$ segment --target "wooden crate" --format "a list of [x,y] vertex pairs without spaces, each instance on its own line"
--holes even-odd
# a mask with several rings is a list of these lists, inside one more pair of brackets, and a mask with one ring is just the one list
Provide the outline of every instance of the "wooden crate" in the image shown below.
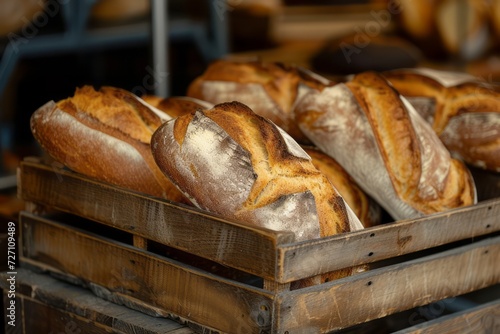
[[[293,233],[286,231],[277,232],[222,219],[193,208],[146,196],[98,182],[78,174],[43,164],[35,160],[24,160],[19,169],[19,196],[33,204],[33,213],[22,213],[20,218],[22,251],[20,260],[23,266],[45,271],[89,288],[98,296],[155,316],[173,317],[181,321],[199,324],[202,328],[228,333],[324,333],[350,327],[438,301],[500,284],[500,199],[485,200],[476,205],[418,219],[406,220],[330,237],[300,242],[295,241]],[[300,279],[335,270],[358,265],[368,265],[369,269],[356,275],[304,289],[290,290],[290,283]],[[75,215],[60,219],[43,217],[35,211],[45,208]],[[497,309],[498,301],[493,306],[471,311],[481,315]],[[456,316],[452,322],[464,324],[469,318]]]
[[15,297],[10,296],[7,279],[12,275],[0,272],[0,286],[3,290],[3,303],[6,308],[14,299],[15,307],[14,317],[4,319],[4,333],[10,334],[32,333],[57,334],[61,333],[74,334],[83,333],[103,334],[107,333],[154,334],[192,334],[196,331],[171,320],[155,318],[119,305],[104,300],[96,296],[87,290],[55,279],[47,275],[43,275],[21,268],[16,272],[16,288]]

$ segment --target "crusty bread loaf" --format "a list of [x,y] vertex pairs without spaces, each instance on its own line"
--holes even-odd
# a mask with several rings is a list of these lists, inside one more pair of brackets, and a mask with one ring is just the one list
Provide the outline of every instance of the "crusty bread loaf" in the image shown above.
[[331,157],[317,148],[312,146],[303,147],[306,153],[311,157],[313,165],[326,176],[355,214],[358,217],[365,228],[374,226],[381,223],[381,207],[361,189],[354,179],[352,178],[342,166]]
[[31,129],[35,138],[44,150],[57,161],[75,171],[94,178],[133,190],[179,202],[189,203],[187,200],[156,166],[150,148],[150,142],[153,132],[166,120],[170,118],[158,110],[154,110],[134,95],[124,90],[112,87],[104,87],[97,91],[93,87],[86,86],[76,89],[74,96],[57,102],[50,101],[35,111],[31,118]]
[[445,59],[450,56],[466,60],[480,59],[490,49],[493,35],[489,17],[491,0],[399,0],[399,20],[401,29],[430,57]]
[[312,92],[303,98],[296,108],[296,118],[303,132],[323,151],[339,162],[364,190],[382,206],[396,220],[415,217],[475,203],[476,199],[475,186],[468,170],[461,162],[451,158],[449,153],[431,128],[405,99],[398,94],[383,77],[374,72],[365,72],[355,76],[346,84],[341,83],[325,89],[321,92]]
[[427,114],[426,118],[445,145],[452,153],[469,164],[485,169],[500,172],[500,91],[499,87],[480,79],[467,74],[426,69],[401,69],[384,73],[384,75],[398,91],[410,101],[419,112]]
[[[203,209],[229,219],[245,222],[269,229],[294,231],[297,241],[312,239],[363,228],[359,220],[328,180],[312,163],[311,159],[299,145],[287,134],[268,120],[256,114],[244,104],[237,102],[219,104],[207,111],[200,110],[165,123],[152,136],[152,149],[155,160],[160,168],[194,204]],[[324,280],[350,274],[353,268],[323,276]]]
[[434,13],[436,22],[437,30],[442,40],[444,45],[450,54],[461,57],[462,59],[469,60],[477,59],[484,55],[490,45],[491,32],[488,20],[489,0],[440,0]]
[[145,102],[164,112],[170,116],[170,117],[175,118],[181,115],[195,111],[199,109],[209,109],[213,107],[211,103],[194,98],[185,96],[176,96],[165,98],[153,95],[146,95],[141,97]]
[[293,110],[295,103],[299,100],[303,93],[311,89],[321,89],[334,83],[324,78],[301,68],[272,62],[218,60],[209,65],[204,73],[193,81],[188,88],[187,95],[199,99],[215,104],[225,102],[238,101],[250,107],[255,113],[270,120],[287,132],[299,143],[308,143],[307,139],[301,132],[293,118]]

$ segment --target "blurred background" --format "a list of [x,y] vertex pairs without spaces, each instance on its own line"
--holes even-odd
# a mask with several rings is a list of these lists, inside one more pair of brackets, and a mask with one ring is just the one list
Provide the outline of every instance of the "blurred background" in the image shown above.
[[60,100],[72,95],[76,87],[88,84],[98,87],[108,85],[124,88],[137,94],[184,95],[188,84],[205,70],[208,63],[220,57],[244,57],[298,64],[326,76],[341,76],[366,70],[385,70],[393,68],[422,66],[466,72],[493,83],[500,81],[500,0],[313,0],[161,0],[0,0],[0,188],[12,187],[15,183],[15,170],[20,159],[38,153],[29,128],[30,115],[48,100]]

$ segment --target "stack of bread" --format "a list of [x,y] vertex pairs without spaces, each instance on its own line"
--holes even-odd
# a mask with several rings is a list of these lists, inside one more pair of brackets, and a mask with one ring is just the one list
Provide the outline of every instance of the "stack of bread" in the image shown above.
[[[380,224],[383,209],[395,220],[412,218],[474,204],[476,200],[475,184],[465,164],[452,156],[432,127],[398,91],[380,73],[366,72],[354,76],[345,82],[333,82],[311,72],[292,66],[275,63],[219,60],[210,65],[205,72],[192,82],[185,97],[164,98],[155,96],[138,97],[121,89],[104,87],[97,91],[90,87],[77,88],[74,96],[56,103],[52,101],[41,107],[32,117],[31,127],[36,139],[51,156],[71,169],[94,178],[155,196],[190,204],[225,218],[269,229],[294,231],[297,241],[314,239],[358,230]],[[306,286],[353,274],[360,268],[347,268],[298,282],[296,286]]]
[[[475,187],[471,175],[463,162],[452,158],[447,150],[432,129],[403,97],[379,74],[372,72],[363,73],[350,79],[345,83],[329,81],[317,75],[289,66],[256,62],[220,61],[213,64],[190,85],[188,95],[217,104],[223,100],[241,100],[239,92],[244,91],[245,103],[259,114],[270,119],[273,112],[287,110],[278,121],[294,125],[287,128],[300,130],[288,132],[300,143],[307,142],[312,143],[331,158],[337,161],[369,198],[373,198],[395,219],[411,218],[476,203]],[[296,73],[307,73],[306,79]],[[277,109],[276,105],[287,107]]]

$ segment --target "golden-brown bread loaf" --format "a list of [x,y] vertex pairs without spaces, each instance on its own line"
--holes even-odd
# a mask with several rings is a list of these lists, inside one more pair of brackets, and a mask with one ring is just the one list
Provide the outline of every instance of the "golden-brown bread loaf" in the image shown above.
[[158,110],[153,109],[131,93],[114,87],[103,87],[97,91],[91,85],[76,89],[74,96],[57,102],[50,101],[35,111],[31,118],[31,129],[35,138],[41,146],[52,158],[73,170],[88,176],[126,188],[178,202],[190,203],[186,199],[155,164],[150,147],[152,133],[169,117]]
[[490,22],[491,0],[398,0],[399,7],[398,14],[400,26],[410,39],[414,41],[427,55],[433,58],[441,58],[445,59],[450,56],[467,60],[479,59],[489,50],[494,39]]
[[411,218],[462,206],[474,204],[476,200],[475,186],[468,170],[460,161],[451,158],[449,153],[431,128],[405,99],[398,94],[383,77],[374,72],[366,72],[354,76],[350,81],[326,88],[321,92],[313,92],[304,97],[296,108],[296,118],[302,130],[316,146],[339,162],[364,190],[382,206],[396,220]]
[[227,60],[219,60],[210,64],[203,74],[194,80],[188,88],[186,95],[216,104],[225,102],[238,101],[248,106],[257,114],[270,120],[287,132],[299,143],[308,143],[307,139],[301,132],[293,118],[293,109],[295,104],[305,92],[311,89],[321,89],[334,83],[327,79],[298,67],[271,62]]
[[176,96],[165,98],[153,95],[146,95],[141,97],[145,102],[164,112],[170,116],[170,117],[175,118],[181,115],[200,109],[209,109],[213,107],[213,104],[195,98],[184,96]]
[[[207,111],[200,110],[165,123],[152,135],[152,149],[155,160],[160,168],[196,206],[226,218],[280,231],[288,230],[294,232],[297,240],[308,240],[364,228],[362,224],[328,180],[312,163],[311,159],[297,143],[285,132],[268,120],[256,114],[244,104],[237,102],[230,102],[217,105]],[[325,275],[323,280],[349,275],[354,269],[348,269]]]
[[488,20],[489,0],[439,0],[434,16],[436,22],[437,30],[445,46],[449,53],[467,60],[477,59],[485,54],[489,47],[492,34]]
[[360,220],[365,228],[374,226],[381,223],[381,207],[361,189],[354,179],[350,176],[344,168],[330,156],[315,147],[309,146],[303,147],[306,153],[310,156],[315,167],[325,175]]
[[462,73],[442,71],[421,68],[419,69],[402,69],[387,72],[383,74],[399,92],[409,100],[419,113],[424,114],[425,119],[432,124],[433,128],[445,145],[455,156],[459,157],[469,164],[481,168],[493,171],[500,172],[500,91],[499,87],[478,78]]

